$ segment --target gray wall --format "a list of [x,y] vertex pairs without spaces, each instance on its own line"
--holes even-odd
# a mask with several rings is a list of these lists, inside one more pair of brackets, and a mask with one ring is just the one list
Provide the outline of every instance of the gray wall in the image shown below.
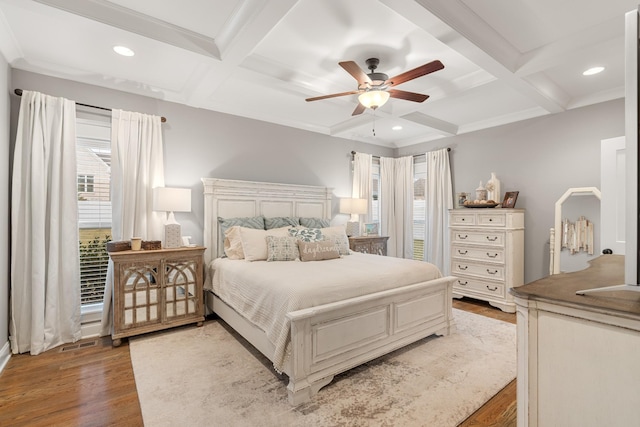
[[[384,156],[399,156],[422,153],[444,147],[450,147],[454,192],[473,191],[480,181],[486,182],[493,171],[502,182],[502,191],[520,191],[516,207],[526,209],[525,253],[525,281],[529,282],[548,275],[549,257],[549,229],[553,226],[555,201],[570,187],[600,186],[600,140],[624,135],[624,103],[622,99],[485,130],[393,150],[201,109],[14,69],[11,73],[12,88],[35,90],[85,103],[161,115],[167,118],[164,129],[166,185],[193,188],[193,213],[177,213],[176,218],[183,226],[183,235],[192,235],[194,243],[202,243],[203,212],[200,177],[210,177],[333,186],[335,198],[350,195],[350,152],[354,150]],[[20,98],[12,95],[12,124],[14,127]]]
[[[192,213],[175,213],[176,219],[182,226],[182,235],[192,235],[192,242],[202,244],[203,220],[202,177],[317,185],[334,188],[333,214],[338,214],[337,198],[351,196],[351,150],[392,157],[393,149],[328,136],[287,127],[186,106],[142,96],[13,69],[11,75],[12,91],[16,88],[39,91],[54,96],[60,96],[82,103],[164,116],[168,120],[163,125],[163,140],[165,148],[165,186],[192,188]],[[13,94],[11,105],[12,136],[15,132],[20,98]]]
[[9,250],[10,246],[9,233],[9,219],[10,215],[9,206],[9,165],[10,129],[9,100],[10,72],[8,64],[2,55],[0,55],[0,170],[6,171],[0,174],[0,369],[2,365],[3,350],[9,353],[8,342],[9,292],[10,275],[9,270]]
[[600,140],[624,135],[624,100],[620,99],[599,104],[489,129],[398,149],[394,155],[401,156],[426,152],[445,147],[453,149],[450,154],[454,192],[473,192],[482,179],[483,185],[490,177],[490,173],[494,171],[501,182],[501,191],[520,191],[516,207],[525,209],[525,283],[547,276],[549,267],[549,229],[554,226],[554,203],[571,187],[600,187]]

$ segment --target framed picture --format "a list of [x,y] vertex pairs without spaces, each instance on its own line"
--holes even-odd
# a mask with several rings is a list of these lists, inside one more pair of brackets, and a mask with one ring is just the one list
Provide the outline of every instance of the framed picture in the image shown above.
[[505,208],[515,208],[516,201],[519,193],[519,191],[513,191],[511,192],[506,192],[502,203],[502,207]]
[[378,223],[365,223],[365,235],[370,236],[376,236],[379,234]]
[[456,195],[457,207],[460,208],[464,207],[464,203],[468,200],[469,196],[469,194],[465,192],[459,192],[461,193],[456,193]]

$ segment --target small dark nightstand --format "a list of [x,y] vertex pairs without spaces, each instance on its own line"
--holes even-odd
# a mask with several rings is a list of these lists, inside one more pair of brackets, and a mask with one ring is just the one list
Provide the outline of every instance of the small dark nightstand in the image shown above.
[[387,256],[387,241],[389,237],[385,236],[361,236],[357,237],[349,237],[349,243],[350,249],[357,252],[381,255]]

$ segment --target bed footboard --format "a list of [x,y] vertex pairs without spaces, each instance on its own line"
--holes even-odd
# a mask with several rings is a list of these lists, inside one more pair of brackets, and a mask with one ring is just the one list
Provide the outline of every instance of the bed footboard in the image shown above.
[[455,278],[450,276],[443,278],[312,308],[295,311],[288,314],[291,324],[291,355],[286,372],[289,376],[288,392],[290,404],[297,405],[308,400],[321,388],[332,380],[335,375],[433,334],[446,335],[456,332],[452,316],[452,285]]
[[[438,279],[293,312],[287,314],[291,322],[291,355],[284,366],[284,372],[290,379],[287,387],[289,403],[296,406],[309,400],[324,386],[330,383],[335,375],[431,335],[448,335],[457,331],[452,316],[452,293],[455,277],[449,276]],[[252,324],[212,293],[208,292],[206,300],[208,308],[212,310],[255,347],[271,360],[274,350],[265,333]]]

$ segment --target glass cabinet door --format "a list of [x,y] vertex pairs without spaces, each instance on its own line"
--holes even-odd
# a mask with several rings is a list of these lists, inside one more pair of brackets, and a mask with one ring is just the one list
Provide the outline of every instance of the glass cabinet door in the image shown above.
[[165,278],[164,290],[165,304],[165,320],[180,317],[191,316],[197,313],[197,308],[198,296],[196,291],[197,269],[198,264],[192,260],[175,260],[167,259],[164,264]]
[[127,328],[152,323],[156,323],[161,321],[159,307],[161,303],[160,298],[161,278],[158,277],[159,263],[147,262],[143,263],[123,264],[120,276],[122,290],[120,296],[122,299],[122,327]]

